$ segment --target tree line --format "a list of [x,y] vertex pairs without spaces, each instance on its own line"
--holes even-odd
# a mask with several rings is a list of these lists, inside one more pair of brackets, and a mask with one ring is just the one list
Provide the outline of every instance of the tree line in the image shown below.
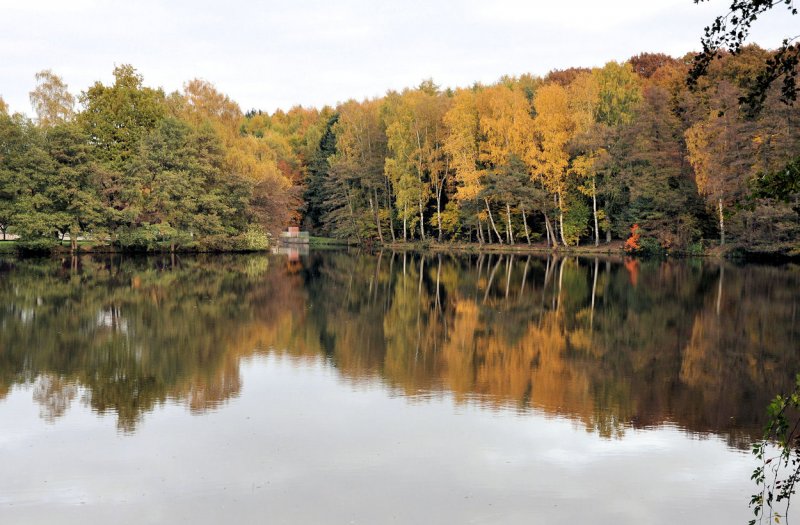
[[623,63],[611,62],[600,68],[554,71],[543,78],[528,75],[501,78],[496,84],[442,91],[431,81],[378,99],[341,103],[328,121],[328,135],[320,142],[321,162],[308,165],[306,227],[329,235],[375,241],[458,241],[485,244],[545,243],[549,246],[597,245],[628,237],[635,224],[642,241],[634,246],[641,251],[696,252],[716,244],[734,245],[756,252],[798,253],[800,195],[798,109],[781,101],[777,87],[768,93],[760,113],[746,112],[739,100],[771,52],[752,45],[709,65],[709,71],[689,90],[686,80],[693,56],[677,59],[661,54],[640,54]]
[[538,244],[557,247],[607,243],[636,236],[627,246],[643,252],[698,253],[722,245],[757,252],[800,253],[800,111],[784,102],[777,86],[766,92],[759,112],[748,111],[740,102],[772,52],[750,45],[709,64],[705,75],[686,84],[694,55],[677,58],[650,52],[594,69],[572,68],[538,76],[503,77],[495,84],[443,90],[430,79],[416,87],[361,101],[350,100],[333,107],[244,112],[206,81],[194,80],[172,95],[145,86],[132,66],[117,67],[113,86],[96,83],[78,97],[80,112],[60,78],[48,71],[39,74],[31,99],[37,119],[0,112],[0,233],[12,232],[31,242],[50,242],[68,232],[71,240],[87,233],[124,247],[201,247],[225,249],[258,245],[265,236],[293,223],[319,235],[348,239],[364,244],[452,242],[488,244]]
[[239,106],[204,80],[193,80],[185,84],[182,92],[170,93],[144,86],[142,77],[129,64],[115,68],[112,85],[97,82],[75,98],[59,76],[47,70],[36,75],[37,85],[29,96],[37,117],[33,120],[21,114],[9,114],[5,104],[0,104],[0,235],[18,235],[21,247],[46,250],[68,236],[74,251],[81,237],[130,249],[162,249],[191,248],[216,250],[257,249],[267,245],[267,233],[289,223],[299,204],[296,181],[291,181],[278,165],[276,140],[265,140],[240,132],[243,116]]

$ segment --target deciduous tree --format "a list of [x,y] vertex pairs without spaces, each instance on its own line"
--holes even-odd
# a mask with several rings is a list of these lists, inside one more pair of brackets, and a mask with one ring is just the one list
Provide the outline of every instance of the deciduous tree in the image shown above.
[[62,79],[50,70],[42,70],[35,75],[37,86],[30,94],[30,101],[37,115],[37,123],[44,128],[48,128],[60,123],[71,121],[74,117],[75,97],[68,90],[67,86]]

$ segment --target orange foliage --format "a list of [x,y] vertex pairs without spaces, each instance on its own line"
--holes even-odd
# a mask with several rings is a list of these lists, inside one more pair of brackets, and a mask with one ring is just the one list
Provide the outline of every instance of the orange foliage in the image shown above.
[[626,258],[624,262],[624,266],[629,274],[629,279],[632,286],[636,287],[638,283],[639,265],[639,260],[631,258]]
[[631,228],[631,235],[626,241],[624,246],[624,250],[628,253],[633,253],[637,252],[640,248],[639,241],[641,235],[640,230],[638,224],[634,224]]

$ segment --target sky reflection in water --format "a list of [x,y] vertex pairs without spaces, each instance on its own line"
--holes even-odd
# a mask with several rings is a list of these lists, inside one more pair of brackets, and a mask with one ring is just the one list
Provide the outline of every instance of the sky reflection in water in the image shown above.
[[266,257],[83,259],[79,261],[7,261],[0,276],[0,453],[6,474],[0,482],[0,514],[15,523],[38,523],[56,515],[62,523],[115,521],[123,523],[253,521],[276,523],[472,523],[573,522],[599,523],[746,522],[752,463],[744,447],[763,423],[763,405],[797,370],[798,269],[683,262],[647,263],[516,257],[456,258],[332,253],[305,257],[300,264]]

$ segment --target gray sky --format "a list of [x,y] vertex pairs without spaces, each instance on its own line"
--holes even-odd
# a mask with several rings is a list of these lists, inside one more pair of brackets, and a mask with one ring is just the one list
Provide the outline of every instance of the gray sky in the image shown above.
[[[408,0],[402,1],[360,0],[261,1],[243,0],[126,0],[0,0],[0,94],[14,111],[31,112],[28,97],[37,71],[49,68],[63,77],[76,94],[97,80],[108,83],[115,64],[131,63],[144,77],[146,85],[172,90],[179,89],[186,80],[197,77],[207,79],[239,103],[243,110],[257,108],[270,111],[295,105],[316,106],[381,95],[388,90],[414,85],[431,76],[441,86],[465,86],[477,81],[491,82],[504,74],[544,74],[551,69],[575,66],[598,66],[610,60],[623,60],[642,51],[659,51],[678,56],[698,48],[702,28],[728,7],[730,0],[716,0],[697,6],[690,0],[576,0],[559,2],[527,0]],[[800,19],[780,10],[758,21],[752,40],[765,47],[775,48],[783,37],[800,33]]]

